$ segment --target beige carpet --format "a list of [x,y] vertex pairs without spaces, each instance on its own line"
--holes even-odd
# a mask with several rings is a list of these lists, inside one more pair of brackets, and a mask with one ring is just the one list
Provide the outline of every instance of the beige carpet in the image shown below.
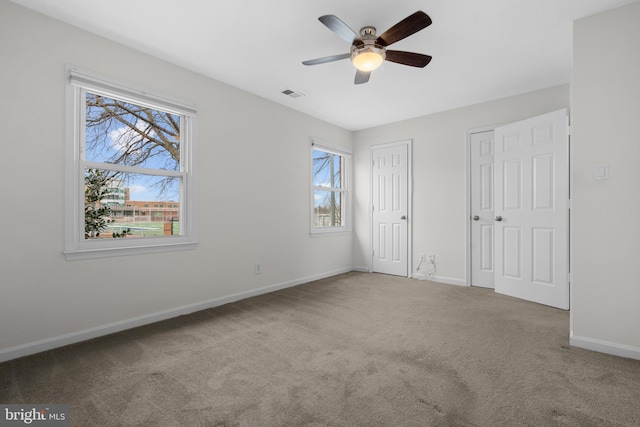
[[148,426],[548,426],[640,426],[640,362],[568,347],[569,313],[503,296],[486,289],[460,287],[375,274],[349,273],[48,352],[0,364],[0,403],[70,403],[71,426],[143,425]]

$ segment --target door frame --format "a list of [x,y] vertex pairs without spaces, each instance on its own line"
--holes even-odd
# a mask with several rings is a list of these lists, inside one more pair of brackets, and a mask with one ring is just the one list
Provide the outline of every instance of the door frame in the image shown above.
[[413,139],[406,139],[393,142],[374,145],[370,146],[369,166],[370,168],[369,185],[370,189],[369,200],[369,254],[369,273],[373,272],[373,261],[374,241],[373,236],[374,232],[373,215],[373,202],[374,198],[373,191],[373,180],[374,176],[373,163],[373,154],[376,149],[382,149],[400,146],[407,146],[407,202],[407,277],[412,277],[413,262],[412,249],[412,240],[413,204],[413,183],[412,160],[412,151]]

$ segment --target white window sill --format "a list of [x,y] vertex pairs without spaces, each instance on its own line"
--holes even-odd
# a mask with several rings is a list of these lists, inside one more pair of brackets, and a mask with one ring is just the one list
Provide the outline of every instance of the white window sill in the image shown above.
[[327,230],[314,230],[309,233],[312,238],[319,237],[337,236],[344,235],[351,235],[352,231],[349,229],[331,229]]
[[111,257],[126,256],[167,252],[190,250],[194,250],[197,246],[197,242],[182,242],[178,243],[170,243],[123,247],[103,248],[97,248],[73,250],[63,252],[67,261],[94,259]]

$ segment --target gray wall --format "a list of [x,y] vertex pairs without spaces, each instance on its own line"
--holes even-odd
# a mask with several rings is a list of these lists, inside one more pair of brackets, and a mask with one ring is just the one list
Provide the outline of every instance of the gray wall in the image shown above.
[[[150,316],[166,315],[177,308],[252,292],[267,286],[286,285],[352,268],[352,239],[349,235],[315,238],[309,237],[310,175],[310,137],[351,149],[352,133],[278,105],[20,7],[5,0],[0,0],[0,123],[2,146],[0,169],[2,176],[3,224],[0,243],[0,359],[50,345],[52,340],[70,341]],[[63,258],[65,117],[65,63],[188,101],[198,106],[197,209],[199,247],[192,251],[70,262]],[[263,274],[254,275],[254,262],[263,262]]]
[[569,85],[556,87],[404,121],[360,131],[355,134],[354,156],[356,160],[355,176],[356,192],[356,217],[362,220],[357,223],[354,260],[355,265],[370,268],[370,226],[365,219],[369,217],[370,201],[370,146],[379,144],[408,139],[413,139],[413,265],[417,266],[419,253],[434,253],[436,257],[436,280],[466,286],[467,230],[467,131],[476,128],[516,121],[569,106]]
[[[572,344],[633,357],[640,358],[640,278],[638,271],[640,264],[640,138],[638,130],[640,119],[640,1],[627,6],[577,21],[574,26],[574,71],[572,83],[573,163],[573,245]],[[609,164],[609,180],[596,180],[594,171],[596,162]]]
[[[414,195],[414,266],[418,252],[436,253],[439,280],[463,285],[466,278],[466,133],[469,129],[510,122],[569,106],[569,85],[561,86],[352,133],[30,11],[0,0],[0,126],[2,137],[3,226],[0,243],[0,360],[5,359],[176,313],[301,282],[355,268],[369,269],[369,146],[406,139],[413,139]],[[193,102],[199,109],[197,207],[199,247],[193,251],[71,262],[63,258],[64,173],[64,68],[67,63],[117,79]],[[638,194],[640,145],[635,130],[640,114],[640,3],[576,22],[571,114],[574,128],[572,245],[573,249],[572,344],[640,358],[640,308],[640,285],[634,267],[639,264],[640,235]],[[354,235],[309,238],[309,137],[354,149]],[[594,162],[609,163],[610,180],[594,181]],[[254,262],[263,262],[264,274],[254,275]]]

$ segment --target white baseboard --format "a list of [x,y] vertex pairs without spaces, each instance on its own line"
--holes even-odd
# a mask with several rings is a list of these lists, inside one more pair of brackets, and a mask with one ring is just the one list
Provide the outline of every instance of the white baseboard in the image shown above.
[[0,349],[0,362],[2,362],[72,344],[156,322],[223,305],[229,303],[283,289],[353,271],[353,268],[346,268],[263,287],[226,296],[137,317],[75,332],[41,340],[5,349]]
[[465,280],[451,278],[438,276],[432,276],[428,279],[426,275],[416,273],[412,275],[412,278],[419,280],[427,280],[440,283],[466,287],[468,286]]
[[621,357],[640,360],[640,348],[589,338],[577,336],[571,333],[570,338],[570,345],[581,348],[594,351],[613,355]]

